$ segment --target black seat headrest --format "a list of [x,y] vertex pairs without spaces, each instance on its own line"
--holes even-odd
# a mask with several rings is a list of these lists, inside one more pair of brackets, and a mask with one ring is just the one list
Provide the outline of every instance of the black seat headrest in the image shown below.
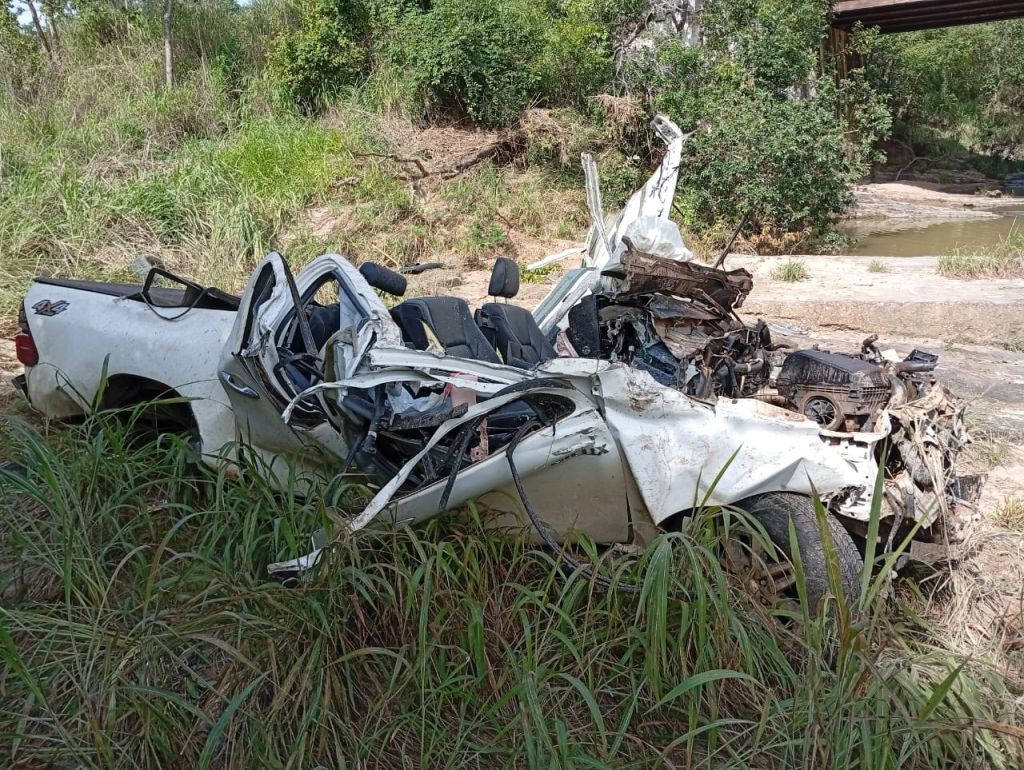
[[510,299],[516,296],[519,290],[520,278],[518,263],[507,257],[497,257],[490,280],[488,290],[488,295]]
[[407,279],[399,273],[373,262],[365,262],[358,267],[360,273],[370,286],[395,296],[403,296],[407,288]]

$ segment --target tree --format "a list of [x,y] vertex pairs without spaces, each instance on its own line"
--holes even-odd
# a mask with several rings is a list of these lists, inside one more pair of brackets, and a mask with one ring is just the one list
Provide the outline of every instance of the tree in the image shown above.
[[24,4],[30,14],[33,26],[41,44],[50,60],[55,60],[55,53],[45,29],[42,24],[39,12],[35,5],[34,0],[25,0]]
[[669,113],[684,129],[699,129],[687,145],[680,173],[680,204],[691,228],[732,227],[742,219],[747,233],[778,236],[786,232],[822,233],[852,200],[847,186],[865,172],[872,156],[871,143],[889,130],[889,120],[876,92],[852,74],[840,87],[820,57],[820,44],[827,25],[829,0],[706,0],[702,16],[704,45],[695,49],[671,39],[652,47],[628,76],[633,92],[649,96],[655,109]]
[[164,57],[165,82],[166,86],[170,87],[174,85],[173,23],[174,0],[164,0],[163,25]]
[[39,60],[39,44],[34,40],[32,35],[26,34],[19,25],[17,8],[6,4],[0,14],[0,87],[7,93],[13,93],[20,90],[26,77],[32,72]]

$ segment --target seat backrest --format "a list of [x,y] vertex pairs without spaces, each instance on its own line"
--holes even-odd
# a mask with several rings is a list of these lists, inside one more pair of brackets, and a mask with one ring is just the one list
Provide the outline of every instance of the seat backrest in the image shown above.
[[539,328],[532,314],[525,308],[504,303],[488,303],[483,305],[477,313],[477,321],[484,335],[502,358],[504,363],[522,368],[531,368],[537,364],[557,357],[557,352]]
[[421,297],[404,301],[391,309],[391,316],[402,331],[403,339],[415,349],[424,350],[430,348],[431,336],[437,341],[448,355],[494,363],[501,363],[494,349],[474,321],[466,300],[454,297]]

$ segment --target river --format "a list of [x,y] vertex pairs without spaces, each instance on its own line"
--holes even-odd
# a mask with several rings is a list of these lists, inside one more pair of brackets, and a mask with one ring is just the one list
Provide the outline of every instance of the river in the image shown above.
[[957,250],[981,250],[996,246],[1014,231],[1024,233],[1024,203],[1021,208],[1002,211],[997,218],[947,220],[948,221],[891,219],[874,219],[854,220],[844,223],[841,229],[855,240],[847,250],[848,254],[859,256],[939,256],[952,253]]

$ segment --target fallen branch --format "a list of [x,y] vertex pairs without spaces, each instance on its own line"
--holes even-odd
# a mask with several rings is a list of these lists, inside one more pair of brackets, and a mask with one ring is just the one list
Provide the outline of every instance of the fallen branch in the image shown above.
[[427,171],[420,159],[416,158],[407,158],[391,153],[378,153],[368,152],[366,153],[357,153],[353,155],[356,157],[377,157],[389,159],[399,163],[415,164],[421,174],[418,178],[425,178],[432,173]]
[[414,164],[420,173],[415,176],[406,177],[407,181],[417,182],[430,177],[439,177],[446,180],[455,177],[486,160],[504,154],[513,157],[518,154],[523,145],[524,134],[520,130],[509,133],[463,157],[450,165],[428,170],[420,159],[405,157],[392,153],[356,153],[354,157],[377,157],[389,159],[397,163]]
[[513,149],[522,141],[522,136],[519,132],[506,135],[466,156],[450,166],[432,172],[439,175],[444,179],[451,179],[485,160],[493,157],[503,151],[514,154]]

